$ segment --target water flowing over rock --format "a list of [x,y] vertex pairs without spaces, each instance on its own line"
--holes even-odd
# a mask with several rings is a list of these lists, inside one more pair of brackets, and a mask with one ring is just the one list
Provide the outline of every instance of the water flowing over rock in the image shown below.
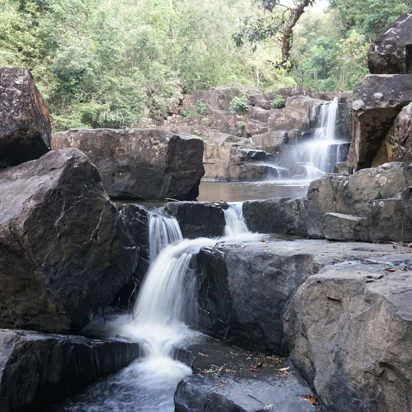
[[76,332],[88,323],[93,315],[110,303],[116,293],[128,280],[137,265],[136,248],[117,212],[104,190],[97,171],[86,155],[74,148],[49,152],[39,159],[0,171],[0,277],[0,327],[30,329],[52,332]]
[[350,264],[327,267],[318,274],[310,277],[298,291],[294,297],[284,318],[286,336],[292,351],[292,361],[302,375],[316,391],[329,410],[340,412],[358,412],[410,411],[412,406],[412,382],[411,377],[412,355],[412,285],[411,262],[409,258],[394,255],[375,258],[367,264]]
[[17,165],[23,162],[39,158],[44,154],[50,150],[50,141],[51,131],[50,118],[41,96],[34,83],[33,77],[29,71],[21,68],[0,68],[0,168],[11,165]]
[[380,147],[397,117],[403,108],[412,102],[412,75],[408,74],[391,75],[388,74],[384,75],[372,75],[366,76],[360,84],[356,86],[353,92],[353,134],[352,141],[348,156],[348,166],[354,171],[365,168],[371,167],[374,160],[378,153]]
[[412,10],[397,19],[384,30],[371,45],[368,52],[368,66],[371,74],[412,74]]
[[38,411],[43,410],[52,402],[73,395],[76,391],[113,373],[126,366],[140,355],[140,344],[119,341],[90,339],[78,336],[51,335],[28,331],[16,330],[0,330],[0,408],[1,412],[22,411]]
[[52,137],[52,148],[57,149],[69,147],[77,148],[87,154],[94,163],[99,171],[105,189],[111,198],[122,199],[132,199],[159,200],[167,198],[172,198],[180,200],[193,200],[197,198],[200,180],[204,173],[204,168],[202,163],[203,149],[203,141],[193,136],[187,135],[178,135],[164,130],[150,129],[128,129],[124,130],[106,129],[70,129],[69,131],[54,133]]

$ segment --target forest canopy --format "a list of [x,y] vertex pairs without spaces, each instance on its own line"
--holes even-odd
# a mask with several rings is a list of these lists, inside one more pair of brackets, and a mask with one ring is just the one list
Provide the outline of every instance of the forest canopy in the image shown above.
[[[281,87],[296,85],[322,90],[350,89],[367,73],[366,52],[369,44],[385,26],[411,7],[408,0],[330,0],[330,6],[323,11],[317,5],[306,7],[293,30],[290,58],[293,63],[290,72],[274,66],[283,57],[278,31],[273,30],[250,44],[246,40],[240,48],[232,39],[248,24],[267,24],[285,10],[277,0],[124,0],[0,0],[0,67],[22,66],[30,69],[52,115],[54,129],[74,127],[111,127],[146,126],[152,119],[159,120],[166,118],[169,106],[178,100],[182,94],[218,86],[233,86],[249,89],[274,90]],[[292,7],[304,0],[290,0]]]

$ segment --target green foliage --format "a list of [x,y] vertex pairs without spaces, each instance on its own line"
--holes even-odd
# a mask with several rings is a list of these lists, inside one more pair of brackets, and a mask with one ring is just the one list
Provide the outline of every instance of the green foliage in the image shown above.
[[[275,69],[272,61],[281,61],[284,57],[277,39],[286,30],[291,8],[281,6],[279,0],[207,0],[200,2],[189,0],[0,0],[0,67],[22,66],[31,70],[52,117],[54,130],[72,127],[124,127],[144,125],[154,120],[160,124],[167,118],[169,107],[181,99],[182,93],[219,86],[242,87],[275,90],[282,87],[298,85],[323,90],[337,88],[351,88],[366,73],[365,52],[368,42],[386,25],[408,9],[408,0],[330,0],[331,8],[326,14],[309,7],[294,28],[292,60],[297,62],[290,73],[283,69]],[[238,96],[232,100],[231,109],[245,112],[248,108],[245,96]],[[192,114],[204,115],[206,110],[205,102],[200,101],[193,103]],[[293,0],[293,5],[312,4],[312,0]],[[253,47],[237,47],[232,38],[233,32],[237,45],[251,42]]]
[[243,113],[248,111],[248,104],[247,97],[243,95],[241,96],[234,96],[230,103],[229,110],[233,110],[239,113]]
[[285,103],[285,99],[282,95],[276,94],[273,100],[272,105],[276,108],[280,108],[284,107]]
[[377,36],[385,27],[402,14],[406,12],[410,9],[410,0],[365,0],[361,1],[355,0],[329,0],[331,9],[336,9],[339,13],[341,23],[343,28],[348,31],[354,29],[366,36],[370,40],[374,40]]
[[204,99],[201,98],[196,101],[196,109],[198,114],[203,115],[206,113],[207,107],[206,103]]

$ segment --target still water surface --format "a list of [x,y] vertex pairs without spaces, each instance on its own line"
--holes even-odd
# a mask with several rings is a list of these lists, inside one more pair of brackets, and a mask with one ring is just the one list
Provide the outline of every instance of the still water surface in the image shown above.
[[198,201],[215,201],[240,202],[250,200],[260,200],[272,198],[284,198],[305,197],[307,192],[309,181],[270,182],[266,181],[264,182],[202,182],[199,187],[200,193]]

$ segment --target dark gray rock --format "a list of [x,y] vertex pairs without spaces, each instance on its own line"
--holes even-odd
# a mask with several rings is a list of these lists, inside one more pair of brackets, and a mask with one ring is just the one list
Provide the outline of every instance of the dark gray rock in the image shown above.
[[140,356],[140,345],[136,343],[108,340],[90,339],[78,336],[51,335],[19,330],[0,330],[0,410],[4,412],[19,411],[24,412],[44,410],[46,406],[53,402],[72,395],[84,387],[105,377],[128,365],[132,361]]
[[344,241],[348,240],[365,241],[369,241],[368,224],[368,219],[364,217],[359,217],[338,213],[326,213],[324,219],[324,228],[325,238],[331,240],[339,240]]
[[195,346],[188,349],[194,356],[192,367],[196,374],[185,378],[179,383],[175,395],[175,412],[304,412],[316,412],[316,407],[300,396],[313,394],[292,365],[284,372],[278,369],[288,368],[284,358],[270,357],[252,353],[227,346],[209,339]]
[[251,232],[266,233],[289,234],[294,235],[305,236],[306,232],[306,228],[304,220],[304,208],[305,198],[295,199],[285,199],[271,199],[260,201],[248,201],[243,203],[243,215],[248,228]]
[[356,86],[353,92],[353,134],[351,146],[348,157],[348,163],[349,167],[356,171],[360,169],[371,167],[372,163],[378,152],[381,145],[402,108],[412,102],[412,75],[407,74],[401,75],[388,75],[372,75],[366,76],[360,84]]
[[137,265],[137,253],[136,248],[116,210],[104,190],[97,170],[86,155],[75,149],[67,149],[49,152],[39,159],[0,171],[0,271],[0,327],[30,329],[52,332],[75,332],[87,324],[92,316],[108,305],[118,291],[128,280]]
[[41,96],[34,83],[33,77],[28,70],[21,68],[0,68],[0,162],[4,165],[16,165],[26,161],[37,159],[50,150],[50,143],[51,129],[50,118]]
[[[360,218],[368,218],[368,225],[369,241],[388,240],[409,242],[412,238],[410,214],[410,188],[412,181],[412,167],[402,162],[393,162],[374,168],[361,170],[350,176],[327,175],[323,178],[313,181],[308,188],[307,200],[305,210],[305,220],[307,227],[307,236],[314,238],[325,238],[324,226],[328,224],[328,236],[334,238],[331,234],[341,230],[337,227],[329,226],[340,221],[329,216],[326,223],[325,218],[326,214],[335,213],[354,216]],[[352,240],[367,239],[364,233],[359,239],[358,234]],[[366,229],[364,220],[362,225],[362,233]],[[383,204],[388,206],[383,208]]]
[[374,167],[381,165],[387,162],[398,161],[412,161],[412,102],[402,109],[396,118],[391,128],[380,146],[377,154],[372,163],[373,168]]
[[412,10],[397,19],[384,30],[371,45],[368,52],[368,66],[371,74],[412,74]]
[[[199,317],[200,330],[225,342],[251,350],[266,352],[284,353],[289,350],[284,338],[282,317],[291,299],[302,283],[311,275],[318,273],[321,268],[338,262],[369,259],[395,252],[392,245],[382,245],[359,243],[341,243],[318,240],[284,241],[273,242],[267,241],[241,244],[218,245],[213,248],[203,248],[198,255]],[[408,247],[400,247],[395,251],[410,256]]]
[[299,96],[291,97],[286,100],[286,106],[282,109],[272,110],[272,113],[269,119],[269,132],[281,130],[288,131],[295,129],[299,129],[301,131],[309,130],[314,127],[316,127],[317,120],[321,104],[326,103],[319,99],[314,99],[309,97]]
[[204,168],[202,163],[203,149],[203,140],[190,135],[178,135],[164,130],[150,129],[129,129],[125,130],[105,129],[70,129],[69,131],[54,133],[52,137],[52,148],[57,149],[69,147],[77,148],[87,154],[95,164],[100,173],[105,189],[111,198],[122,199],[134,199],[157,200],[168,198],[174,198],[180,200],[193,200],[197,198],[200,179],[204,173]]
[[386,411],[409,412],[412,407],[412,381],[411,377],[412,363],[412,286],[411,259],[409,255],[395,256],[374,257],[375,264],[367,264],[337,265],[326,268],[316,275],[311,276],[300,288],[294,297],[284,317],[285,333],[291,349],[292,360],[297,369],[315,390],[330,412],[381,412]]
[[[267,109],[264,109],[260,107],[251,107],[249,111],[249,114],[250,118],[258,121],[262,123],[267,123],[270,116],[271,115],[271,111]],[[256,134],[258,133],[253,133]]]
[[150,265],[149,248],[149,213],[142,205],[130,203],[116,203],[116,207],[129,233],[137,248],[139,257],[139,261],[136,269],[125,286],[117,293],[110,305],[111,306],[126,310],[131,310],[132,308],[144,277]]
[[229,206],[225,203],[195,202],[169,202],[165,207],[165,212],[174,217],[175,217],[179,224],[183,237],[186,238],[192,239],[200,237],[218,237],[223,236],[226,223],[224,211]]

